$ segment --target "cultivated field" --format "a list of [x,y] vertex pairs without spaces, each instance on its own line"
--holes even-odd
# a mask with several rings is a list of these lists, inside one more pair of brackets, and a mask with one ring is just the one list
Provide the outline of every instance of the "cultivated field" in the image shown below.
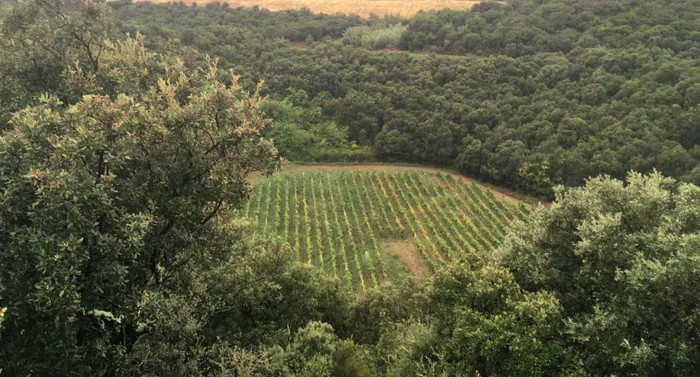
[[[436,10],[445,8],[458,9],[468,9],[480,1],[464,0],[340,0],[223,0],[219,1],[209,0],[183,0],[187,4],[195,3],[202,5],[212,2],[228,3],[232,7],[251,7],[256,6],[274,11],[282,10],[307,8],[316,13],[322,13],[333,14],[337,13],[356,14],[366,17],[373,13],[379,16],[390,14],[406,17],[414,15],[421,10]],[[149,0],[155,3],[168,3],[175,0]]]
[[383,171],[324,170],[280,173],[257,183],[251,199],[244,209],[245,215],[254,220],[256,234],[277,234],[288,240],[295,252],[298,260],[316,265],[342,280],[347,286],[359,291],[376,286],[383,281],[404,269],[416,276],[427,275],[436,268],[465,253],[488,252],[498,246],[504,238],[508,226],[513,220],[524,217],[527,212],[526,207],[497,196],[490,190],[447,174],[438,174],[415,170]]

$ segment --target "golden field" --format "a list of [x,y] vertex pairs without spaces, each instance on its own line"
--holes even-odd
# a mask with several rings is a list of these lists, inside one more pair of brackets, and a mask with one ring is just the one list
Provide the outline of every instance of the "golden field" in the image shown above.
[[[212,2],[228,3],[232,7],[251,7],[256,6],[274,11],[289,9],[296,9],[307,8],[316,13],[323,13],[332,14],[336,13],[357,14],[364,17],[374,14],[381,16],[389,14],[407,17],[414,15],[421,10],[436,10],[445,8],[458,9],[469,9],[480,1],[466,0],[411,0],[407,1],[397,0],[223,0],[219,1],[209,0],[182,0],[187,4],[195,2],[200,6]],[[154,3],[168,3],[176,0],[149,0]]]

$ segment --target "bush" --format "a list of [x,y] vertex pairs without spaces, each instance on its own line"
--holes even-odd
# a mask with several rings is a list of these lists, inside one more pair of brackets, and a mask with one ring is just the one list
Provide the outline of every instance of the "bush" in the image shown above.
[[388,49],[397,48],[402,35],[407,27],[398,22],[397,24],[387,26],[382,28],[366,26],[361,26],[351,27],[346,30],[343,36],[343,43],[358,47],[364,47],[370,49]]

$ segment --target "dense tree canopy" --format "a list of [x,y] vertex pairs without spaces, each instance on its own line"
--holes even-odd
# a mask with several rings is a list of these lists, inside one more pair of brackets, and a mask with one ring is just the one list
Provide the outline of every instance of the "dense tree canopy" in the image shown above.
[[[179,292],[196,292],[199,284],[196,270],[227,261],[230,229],[215,222],[219,211],[230,206],[238,206],[247,194],[246,174],[255,171],[271,171],[276,165],[276,151],[258,134],[265,125],[254,101],[234,85],[229,88],[215,81],[215,66],[200,73],[188,73],[182,63],[163,66],[165,73],[151,91],[130,96],[85,95],[79,102],[66,107],[55,97],[42,97],[42,104],[16,113],[0,139],[0,180],[2,184],[1,231],[4,298],[12,303],[2,341],[3,354],[34,352],[42,359],[6,367],[16,374],[46,373],[36,363],[80,374],[97,372],[86,365],[78,367],[86,355],[95,358],[93,368],[125,353],[112,347],[131,349],[147,332],[160,326],[160,305],[174,305]],[[116,47],[113,54],[124,57],[138,47],[138,41],[126,41]]]
[[632,172],[625,183],[605,178],[590,179],[585,188],[557,190],[557,199],[549,210],[538,212],[529,223],[518,229],[502,251],[505,264],[514,272],[517,282],[529,291],[547,290],[555,293],[567,318],[566,333],[571,346],[581,358],[588,372],[594,375],[667,375],[688,376],[696,374],[700,364],[700,328],[697,320],[700,313],[700,281],[697,273],[700,266],[700,219],[698,209],[700,202],[700,187],[688,184],[678,184],[657,174],[646,177]]
[[[18,375],[70,375],[157,374],[168,371],[181,375],[195,375],[211,368],[208,357],[198,356],[200,346],[214,352],[217,342],[251,341],[241,336],[224,339],[212,336],[223,322],[212,319],[237,310],[251,310],[258,300],[285,286],[307,283],[308,310],[298,324],[290,316],[265,308],[270,323],[297,327],[314,317],[323,319],[319,306],[334,302],[329,296],[319,301],[308,289],[322,291],[326,286],[291,266],[286,246],[275,244],[248,245],[242,236],[244,227],[220,215],[240,205],[249,192],[246,176],[254,171],[271,172],[278,166],[277,152],[270,142],[259,135],[268,124],[260,112],[258,95],[245,93],[234,80],[228,86],[218,81],[216,63],[203,61],[192,67],[176,57],[164,57],[145,50],[140,39],[111,40],[98,28],[60,37],[61,47],[33,41],[33,30],[44,27],[57,34],[83,19],[101,23],[106,9],[87,2],[72,8],[38,2],[29,4],[37,8],[30,21],[21,23],[25,38],[15,53],[17,66],[35,59],[34,54],[62,51],[44,64],[59,67],[63,56],[72,51],[71,36],[99,45],[100,60],[65,66],[51,82],[40,81],[41,90],[53,93],[41,96],[38,104],[16,112],[0,136],[0,242],[3,246],[0,279],[4,301],[9,307],[1,336],[0,354],[5,372]],[[225,287],[246,287],[246,280],[256,280],[257,297],[254,291],[218,293]],[[75,56],[90,55],[91,47],[80,46]],[[254,328],[267,326],[252,323],[245,335],[250,337]],[[27,52],[36,43],[44,47]],[[247,269],[255,269],[255,276],[248,276]]]
[[[252,9],[225,9],[214,4],[205,8],[142,4],[121,6],[116,13],[121,28],[132,33],[140,29],[155,41],[175,38],[221,58],[223,67],[235,67],[250,88],[261,77],[267,82],[264,93],[280,101],[290,88],[303,89],[312,99],[321,93],[329,93],[321,104],[325,119],[347,128],[350,141],[371,146],[380,160],[429,163],[450,166],[465,173],[551,199],[553,184],[580,185],[589,177],[604,173],[622,180],[630,169],[648,173],[654,169],[678,179],[700,184],[697,120],[700,37],[700,9],[695,1],[524,1],[479,3],[471,12],[448,10],[422,13],[407,20],[315,15],[300,10],[275,13]],[[369,36],[380,38],[398,22],[405,26],[396,49],[375,51]],[[308,34],[314,42],[291,48],[289,41],[303,42]]]
[[[472,12],[445,11],[420,14],[409,20],[314,15],[307,11],[274,12],[229,7],[111,3],[117,22],[113,23],[110,7],[93,1],[24,0],[11,6],[0,4],[0,326],[0,368],[8,375],[59,376],[356,376],[459,375],[500,376],[695,376],[700,366],[700,198],[698,158],[697,109],[699,103],[697,5],[689,1],[520,1],[479,4]],[[515,226],[496,254],[467,253],[425,279],[401,277],[357,296],[342,289],[337,279],[295,262],[289,244],[259,234],[253,238],[237,210],[250,194],[249,173],[274,173],[281,160],[272,136],[285,156],[300,160],[356,160],[370,158],[443,164],[555,200]],[[401,31],[397,46],[407,51],[382,50],[367,33],[378,31],[382,37]],[[221,56],[221,60],[200,55],[195,48]],[[288,40],[306,44],[291,48]]]
[[[409,284],[388,288],[359,300],[353,310],[353,325],[359,340],[373,341],[364,328],[369,324],[381,332],[376,350],[383,360],[379,365],[383,374],[394,376],[416,375],[583,376],[587,375],[696,376],[700,361],[698,316],[700,305],[698,272],[700,268],[699,219],[700,188],[690,184],[680,184],[656,173],[646,176],[631,172],[625,182],[604,177],[592,179],[580,188],[556,188],[556,200],[551,207],[540,207],[529,220],[516,227],[496,256],[474,255],[439,272],[421,289]],[[375,313],[381,320],[365,320],[367,313]]]

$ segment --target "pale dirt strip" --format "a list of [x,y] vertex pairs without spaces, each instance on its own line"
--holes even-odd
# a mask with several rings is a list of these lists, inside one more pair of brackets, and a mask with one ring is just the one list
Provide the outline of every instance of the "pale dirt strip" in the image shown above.
[[[470,9],[475,4],[481,2],[472,0],[256,0],[182,0],[185,4],[189,5],[193,3],[203,6],[209,3],[228,3],[231,8],[244,7],[249,8],[255,6],[273,11],[307,8],[314,13],[336,14],[335,13],[355,14],[368,18],[372,13],[378,16],[391,15],[399,15],[403,17],[409,17],[415,15],[421,10],[427,11],[447,8],[454,9]],[[174,0],[143,0],[155,3],[161,3],[180,2]]]

